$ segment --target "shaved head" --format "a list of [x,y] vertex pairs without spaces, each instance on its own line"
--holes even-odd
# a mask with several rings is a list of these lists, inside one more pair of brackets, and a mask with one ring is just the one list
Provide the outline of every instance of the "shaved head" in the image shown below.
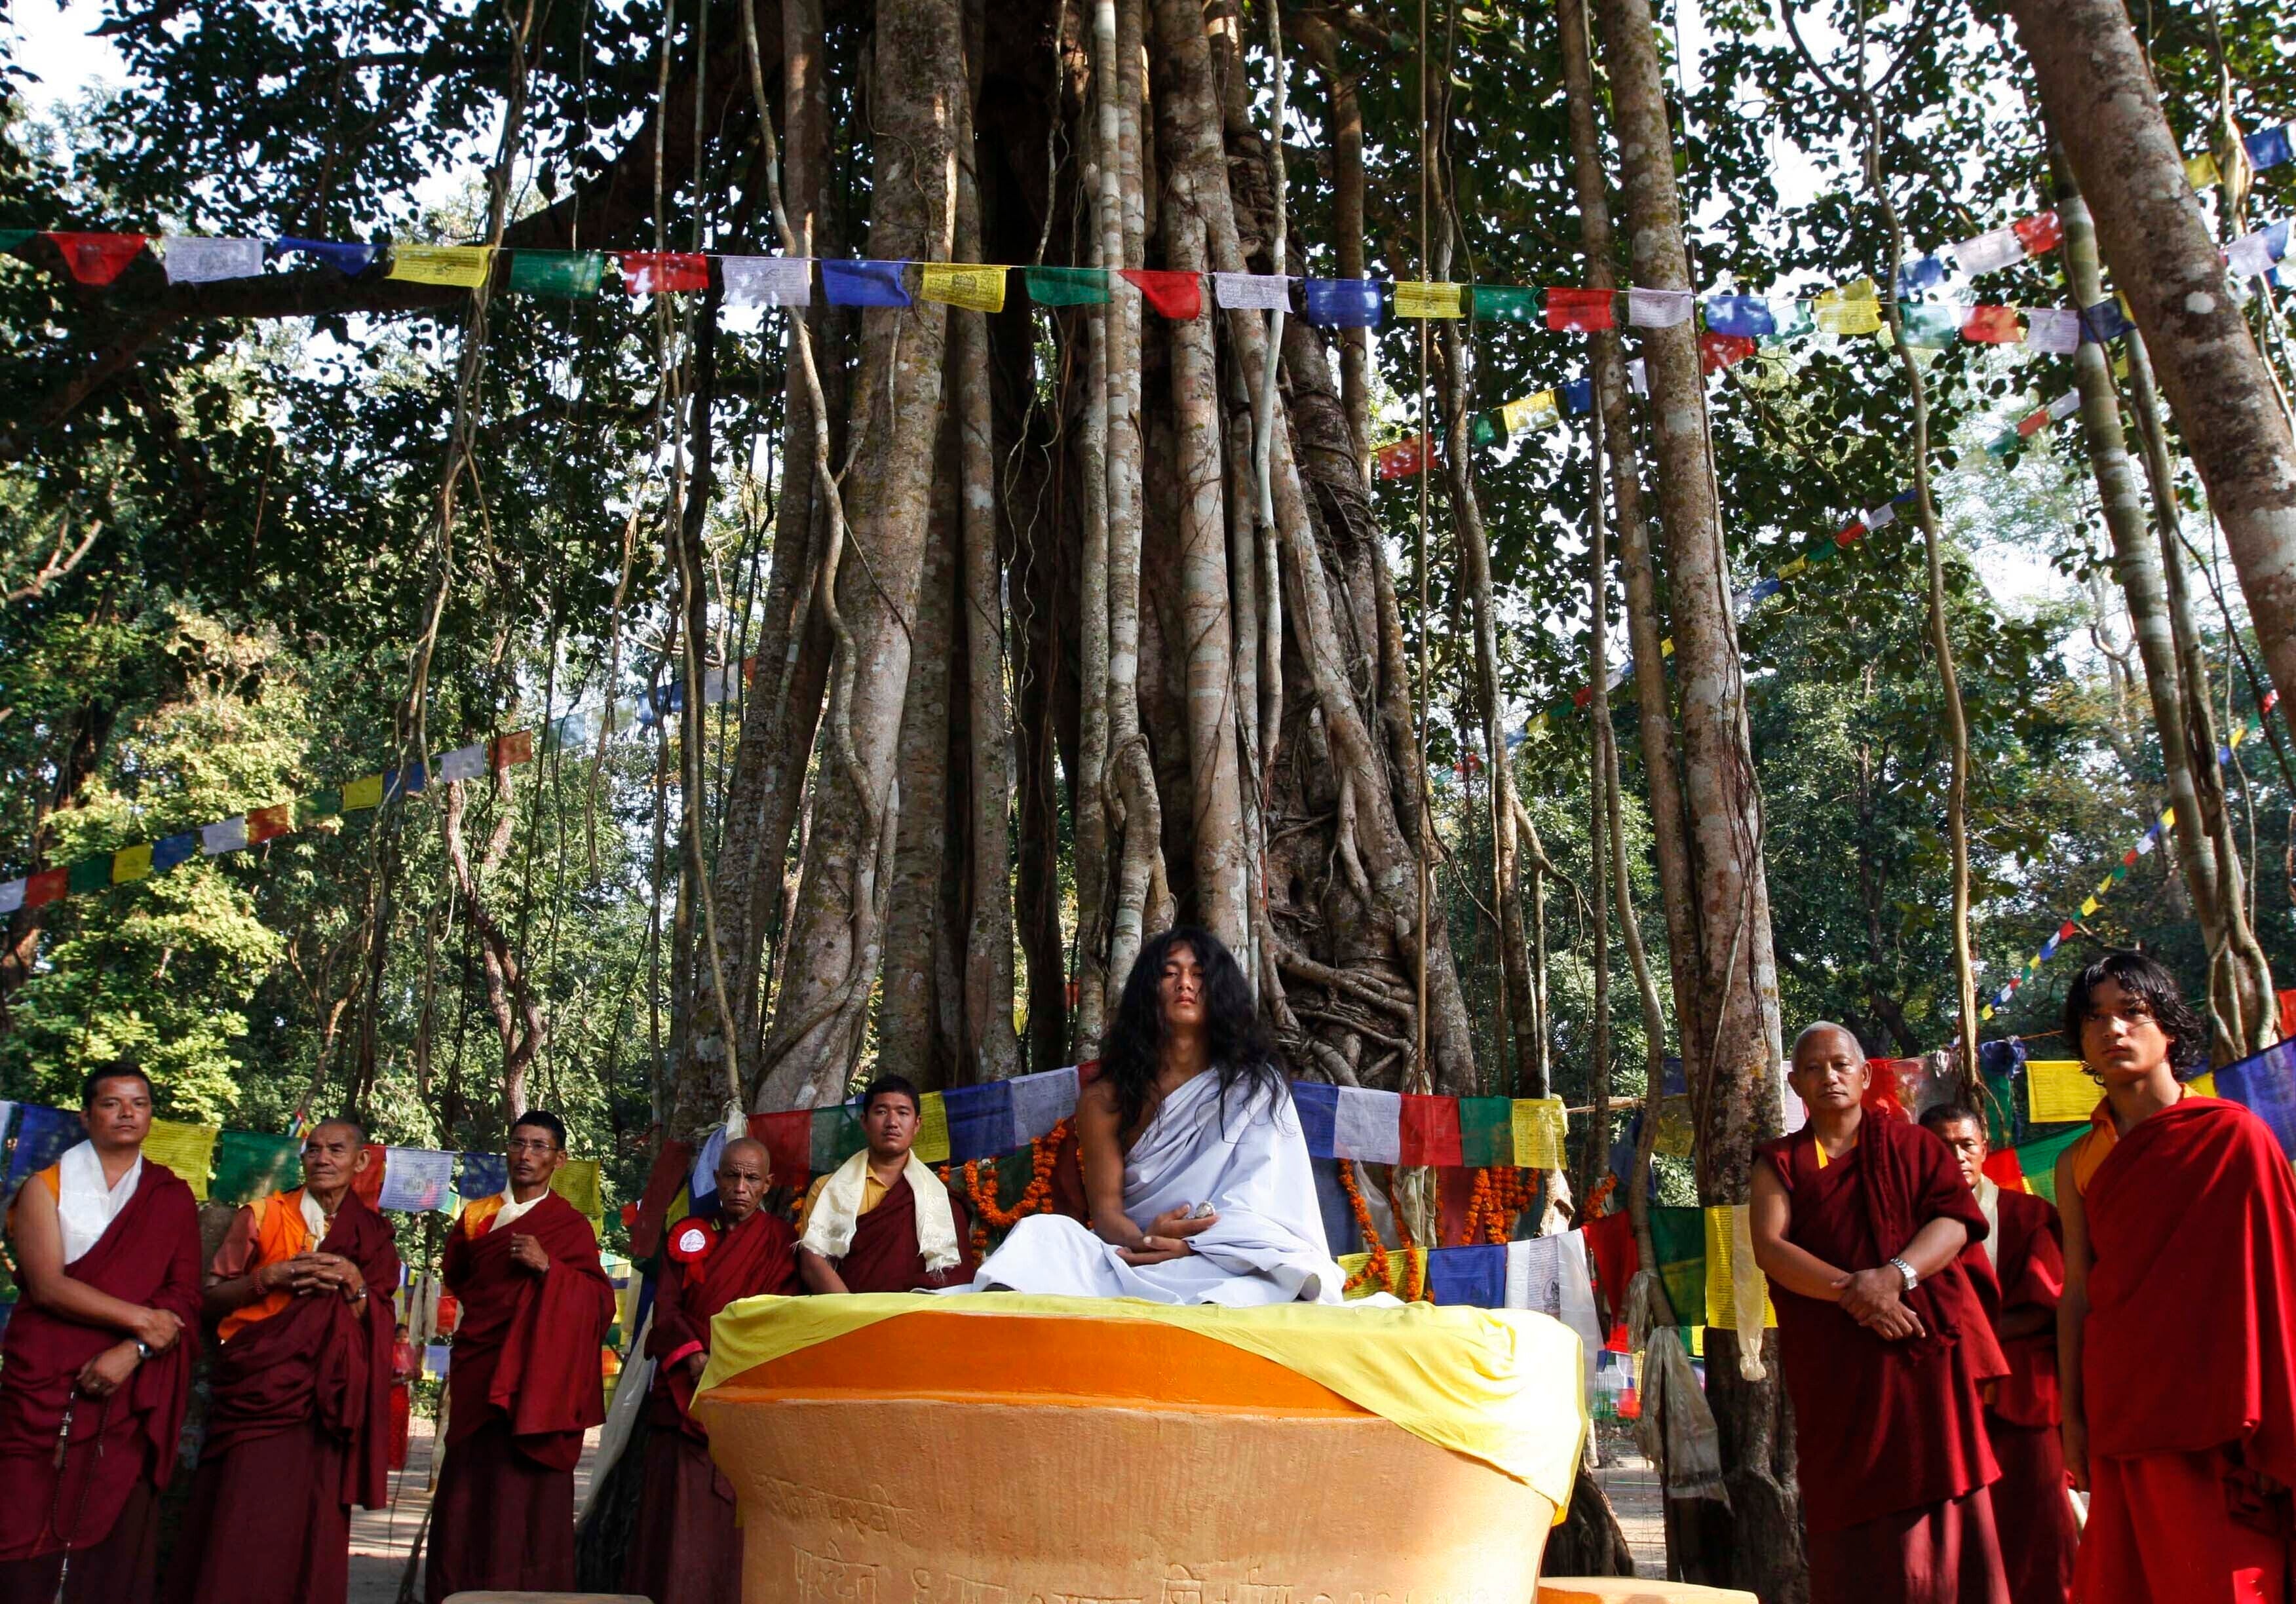
[[1799,1062],[1806,1045],[1818,1039],[1837,1035],[1846,1042],[1853,1056],[1860,1063],[1866,1062],[1866,1054],[1854,1032],[1837,1023],[1820,1020],[1805,1027],[1797,1035],[1789,1056],[1790,1062]]
[[312,1128],[313,1132],[329,1129],[342,1129],[350,1133],[356,1143],[364,1146],[368,1139],[368,1133],[361,1122],[353,1116],[340,1115],[322,1120]]
[[770,1151],[761,1141],[746,1136],[729,1141],[721,1150],[721,1164],[738,1156],[753,1158],[761,1166],[769,1169],[771,1163]]
[[750,1217],[760,1207],[772,1183],[772,1158],[769,1150],[761,1142],[746,1136],[729,1141],[722,1150],[715,1172],[720,1217],[729,1223],[738,1224]]

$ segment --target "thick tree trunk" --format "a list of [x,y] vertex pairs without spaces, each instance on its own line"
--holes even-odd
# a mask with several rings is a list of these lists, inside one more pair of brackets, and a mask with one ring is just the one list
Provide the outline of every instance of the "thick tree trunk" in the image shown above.
[[[1354,77],[1341,68],[1337,33],[1324,19],[1294,12],[1288,23],[1308,53],[1325,86],[1329,103],[1332,174],[1332,222],[1335,269],[1340,277],[1360,278],[1365,274],[1364,126]],[[1341,397],[1360,471],[1367,480],[1372,471],[1368,330],[1355,328],[1339,331]]]
[[[1077,919],[1077,978],[1074,1049],[1078,1062],[1096,1058],[1108,994],[1109,896],[1114,882],[1107,851],[1111,836],[1108,766],[1111,629],[1109,585],[1113,471],[1110,452],[1113,389],[1109,362],[1120,311],[1112,304],[1079,318],[1086,351],[1085,401],[1075,462],[1081,487],[1083,525],[1078,591],[1079,708],[1078,766],[1071,781]],[[1099,0],[1092,14],[1106,18],[1107,48],[1095,56],[1088,114],[1078,118],[1081,202],[1093,208],[1096,224],[1088,230],[1090,261],[1111,273],[1120,265],[1120,205],[1114,150],[1118,120],[1112,82],[1098,63],[1115,55],[1114,0]]]
[[2296,440],[2183,171],[2181,154],[2163,117],[2144,61],[2120,0],[2012,0],[2018,36],[2034,64],[2042,105],[2089,198],[2102,253],[2132,309],[2226,536],[2274,683],[2285,699],[2296,691]]
[[[1685,798],[1692,822],[1706,1064],[1693,1091],[1699,1110],[1701,1199],[1711,1205],[1747,1200],[1755,1142],[1778,1129],[1778,1006],[1761,844],[1763,819],[1751,754],[1721,520],[1714,489],[1697,335],[1687,323],[1644,331],[1681,699]],[[1807,1595],[1783,1392],[1773,1363],[1759,1380],[1744,1376],[1734,1338],[1718,1332],[1710,1350],[1710,1384],[1733,1502],[1699,1565],[1713,1581],[1726,1581],[1788,1604]],[[1692,290],[1661,75],[1647,0],[1603,0],[1596,8],[1612,92],[1636,285]]]

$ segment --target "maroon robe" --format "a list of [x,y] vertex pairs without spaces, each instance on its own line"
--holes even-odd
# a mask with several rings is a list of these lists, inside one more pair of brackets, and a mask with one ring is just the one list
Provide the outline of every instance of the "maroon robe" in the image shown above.
[[1988,1223],[1944,1143],[1930,1131],[1868,1111],[1853,1150],[1820,1167],[1816,1134],[1808,1127],[1764,1147],[1792,1203],[1787,1240],[1848,1273],[1882,1267],[1935,1217],[1958,1219],[1972,1236],[1963,1257],[1922,1282],[1905,1300],[1927,1329],[1923,1337],[1888,1342],[1859,1324],[1833,1301],[1807,1297],[1773,1282],[1785,1385],[1792,1404],[1814,1604],[2008,1604],[1987,1487],[1998,1475],[1982,1421],[1980,1386],[2008,1370],[1972,1281],[1968,1256],[1980,1256]]
[[2220,1099],[2191,1096],[2134,1125],[2100,1163],[2082,1196],[2093,1256],[2083,1340],[2084,1388],[2093,1499],[2076,1575],[2075,1596],[2088,1604],[2147,1600],[2187,1603],[2281,1597],[2296,1567],[2290,1502],[2296,1470],[2296,1178],[2270,1129],[2246,1109]]
[[[462,1307],[449,1363],[447,1437],[433,1507],[426,1572],[426,1596],[437,1601],[458,1591],[572,1591],[575,1585],[572,1475],[586,1429],[603,1421],[604,1411],[601,1347],[614,1311],[613,1289],[603,1269],[590,1222],[553,1192],[505,1229],[491,1229],[499,1199],[481,1199],[466,1209],[445,1248],[442,1280]],[[553,1265],[540,1275],[511,1258],[511,1238],[523,1234],[537,1239]]]
[[888,1191],[876,1207],[860,1215],[846,1256],[834,1263],[848,1290],[854,1293],[905,1292],[959,1285],[970,1281],[978,1264],[971,1243],[970,1215],[962,1199],[952,1191],[948,1197],[960,1254],[958,1264],[936,1273],[926,1269],[916,1235],[914,1194],[906,1173]]
[[733,1487],[709,1457],[705,1429],[690,1413],[695,1382],[685,1362],[708,1347],[709,1319],[736,1299],[765,1294],[792,1295],[801,1290],[795,1256],[796,1234],[786,1223],[761,1209],[718,1237],[705,1257],[687,1264],[666,1257],[660,1274],[647,1350],[659,1366],[648,1398],[643,1487],[623,1586],[660,1604],[741,1604],[742,1551]]
[[[1999,1339],[2010,1372],[1992,1384],[1986,1395],[1986,1426],[2001,1475],[1991,1489],[1996,1524],[2013,1604],[2063,1604],[2069,1597],[2081,1532],[2070,1501],[2062,1456],[2054,1319],[2038,1332]],[[2061,1225],[2054,1205],[2035,1194],[1999,1190],[1991,1274],[1975,1280],[1997,1334],[2005,1316],[2020,1310],[2037,1310],[2053,1316],[2065,1283]]]
[[[390,1224],[356,1194],[345,1195],[317,1251],[340,1256],[357,1266],[369,1295],[362,1306],[330,1292],[297,1297],[275,1314],[239,1328],[224,1344],[209,1371],[211,1404],[199,1476],[170,1570],[168,1598],[179,1604],[339,1604],[347,1597],[350,1503],[373,1509],[387,1506],[390,1421],[388,1405],[399,1264]],[[217,1275],[244,1274],[261,1263],[228,1241],[216,1257]],[[264,1541],[250,1544],[245,1534],[258,1529]],[[272,1207],[294,1207],[292,1194]]]
[[[153,1596],[158,1538],[156,1491],[166,1485],[174,1464],[198,1343],[200,1248],[195,1202],[187,1185],[164,1166],[145,1162],[134,1195],[92,1248],[65,1268],[71,1278],[129,1304],[170,1311],[184,1322],[180,1338],[168,1352],[141,1364],[128,1383],[106,1402],[74,1397],[78,1371],[88,1361],[122,1340],[122,1333],[68,1320],[20,1302],[0,1344],[0,1604],[52,1604],[69,1555],[69,1600],[143,1604]],[[70,1438],[62,1471],[54,1465],[59,1432],[70,1407]]]

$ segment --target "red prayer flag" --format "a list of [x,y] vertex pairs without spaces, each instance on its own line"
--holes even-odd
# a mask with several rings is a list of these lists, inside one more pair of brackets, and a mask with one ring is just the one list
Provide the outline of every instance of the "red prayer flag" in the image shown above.
[[2077,927],[2074,921],[2067,921],[2061,927],[2058,932],[2058,937],[2060,941],[2069,938],[2075,934]]
[[79,282],[97,285],[109,285],[144,248],[147,237],[137,233],[50,232],[46,235],[57,247],[71,276]]
[[279,806],[250,811],[246,815],[246,840],[252,845],[292,832],[293,827],[291,804]]
[[2296,989],[2282,990],[2277,994],[2278,999],[2280,1031],[2284,1038],[2296,1038]]
[[1551,287],[1545,290],[1546,322],[1549,329],[1573,331],[1591,331],[1615,328],[1615,292],[1610,290]]
[[497,770],[529,763],[532,757],[532,732],[521,730],[495,738],[490,749],[490,767]]
[[1375,477],[1381,479],[1396,479],[1412,476],[1423,472],[1427,466],[1424,435],[1413,437],[1382,448],[1374,454]]
[[1846,547],[1853,544],[1867,531],[1862,520],[1853,520],[1839,531],[1834,538],[1834,544],[1839,547]]
[[667,291],[707,290],[709,282],[708,258],[701,253],[641,251],[623,251],[618,254],[626,290],[633,295]]
[[1121,276],[1138,289],[1145,300],[1160,315],[1168,319],[1185,321],[1200,316],[1201,309],[1201,281],[1198,274],[1175,271],[1128,269],[1121,272]]
[[2056,211],[2047,210],[2013,222],[2011,227],[2030,256],[2038,256],[2055,249],[2062,241],[2062,225]]
[[1722,334],[1708,331],[1701,334],[1699,340],[1702,373],[1710,374],[1733,365],[1754,355],[1758,348],[1758,343],[1754,337]]
[[[372,1208],[380,1209],[380,1199],[384,1182],[388,1151],[385,1145],[369,1142],[363,1148],[366,1161],[364,1168],[355,1172],[352,1180],[352,1190],[355,1195]],[[254,817],[250,814],[250,824]]]
[[2023,334],[2016,307],[1980,306],[1973,308],[1961,332],[1964,340],[1985,343],[2022,343]]
[[1982,1173],[2004,1191],[2030,1191],[2025,1183],[2021,1162],[2013,1148],[2004,1148],[1988,1153],[1982,1165]]
[[685,1188],[694,1155],[693,1146],[682,1141],[665,1140],[657,1154],[630,1227],[630,1255],[637,1260],[651,1257],[660,1248],[661,1233],[671,1205]]
[[58,867],[28,877],[21,905],[26,908],[37,907],[58,900],[66,895],[69,880],[69,868]]
[[1460,1166],[1464,1160],[1456,1098],[1406,1093],[1401,1096],[1398,1132],[1400,1163],[1410,1165]]
[[803,1177],[810,1174],[812,1111],[807,1109],[783,1112],[750,1115],[748,1121],[750,1135],[767,1147],[774,1173],[780,1177]]
[[2021,437],[2030,437],[2046,425],[2050,420],[2049,409],[2045,406],[2018,421],[2015,432]]

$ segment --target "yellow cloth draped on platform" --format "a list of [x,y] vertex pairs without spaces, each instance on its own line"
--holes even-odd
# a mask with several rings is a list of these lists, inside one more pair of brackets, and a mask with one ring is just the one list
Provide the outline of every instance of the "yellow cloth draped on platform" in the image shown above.
[[1434,1444],[1474,1459],[1522,1482],[1554,1504],[1558,1524],[1567,1509],[1587,1428],[1579,1338],[1559,1322],[1527,1312],[1413,1304],[1396,1307],[1295,1304],[1242,1308],[997,1293],[950,1299],[922,1294],[755,1297],[733,1304],[714,1319],[702,1394],[769,1362],[896,1316],[917,1312],[1160,1323],[1218,1340],[1287,1368]]

